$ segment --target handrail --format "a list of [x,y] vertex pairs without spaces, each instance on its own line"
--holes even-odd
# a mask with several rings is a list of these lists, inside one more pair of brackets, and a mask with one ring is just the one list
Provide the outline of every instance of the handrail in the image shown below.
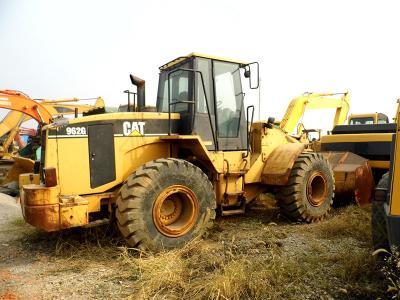
[[136,103],[136,99],[137,93],[129,91],[130,90],[125,90],[122,92],[127,93],[128,97],[128,101],[127,112],[130,112],[130,105],[131,107],[130,100],[130,95],[133,95],[133,112],[137,111]]
[[[247,106],[246,111],[246,116],[247,122],[246,126],[247,132],[246,130],[247,136],[247,145],[246,154],[242,156],[244,157],[242,158],[246,158],[249,156],[250,150],[250,142],[251,128],[253,123],[254,113],[255,108],[254,105],[249,105],[251,106]],[[249,126],[249,112],[251,108],[252,112],[250,124],[250,129]]]

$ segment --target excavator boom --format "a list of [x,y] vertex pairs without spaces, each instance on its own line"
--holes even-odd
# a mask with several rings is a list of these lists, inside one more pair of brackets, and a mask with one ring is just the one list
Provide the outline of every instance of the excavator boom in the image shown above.
[[[336,108],[335,118],[334,119],[333,126],[339,125],[344,123],[347,117],[349,110],[349,93],[306,93],[300,96],[295,98],[291,101],[281,122],[280,123],[280,128],[289,133],[292,133],[299,121],[302,117],[307,109],[323,109]],[[332,98],[339,94],[343,96],[340,98]]]
[[[81,114],[88,111],[96,108],[105,107],[104,101],[101,96],[96,98],[85,99],[75,98],[70,99],[50,100],[45,100],[39,101],[53,116],[63,114],[63,115],[70,114],[74,114],[77,109],[77,113]],[[78,102],[84,100],[96,100],[95,105],[83,104],[74,104],[70,102]]]
[[26,95],[21,92],[16,91],[12,90],[0,90],[0,108],[4,108],[16,111],[18,111],[30,116],[41,124],[49,124],[52,120],[52,116],[48,110],[41,104],[33,100]]

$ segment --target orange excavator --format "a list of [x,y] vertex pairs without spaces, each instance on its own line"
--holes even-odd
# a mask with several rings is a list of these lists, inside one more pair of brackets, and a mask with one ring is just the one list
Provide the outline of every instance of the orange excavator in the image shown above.
[[39,124],[48,124],[52,121],[52,116],[48,110],[40,103],[33,100],[25,94],[21,92],[13,90],[0,90],[0,107],[21,112],[31,117],[39,122]]

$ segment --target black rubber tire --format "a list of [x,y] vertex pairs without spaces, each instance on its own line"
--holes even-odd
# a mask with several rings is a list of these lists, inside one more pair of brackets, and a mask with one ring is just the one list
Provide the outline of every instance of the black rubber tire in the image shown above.
[[[295,162],[290,174],[287,186],[277,187],[276,198],[282,214],[294,221],[316,222],[322,219],[329,213],[333,201],[335,185],[334,177],[332,169],[328,161],[323,158],[322,154],[316,153],[301,153]],[[326,195],[319,206],[312,205],[307,196],[307,183],[310,177],[318,173],[325,179],[324,185],[326,188]]]
[[[374,250],[380,249],[384,249],[388,250],[390,249],[387,230],[385,214],[384,205],[384,201],[376,201],[372,200],[372,216],[371,220],[372,238],[373,246]],[[389,171],[382,176],[376,188],[380,188],[389,189]]]
[[[170,159],[160,159],[149,162],[144,165],[131,175],[127,179],[120,190],[117,201],[116,216],[117,224],[120,231],[129,246],[147,250],[156,251],[178,247],[203,234],[206,229],[210,227],[215,216],[216,203],[214,190],[212,184],[204,173],[196,166],[184,160],[168,158]],[[199,208],[199,214],[192,228],[184,235],[177,237],[169,237],[161,233],[157,228],[153,220],[153,205],[160,193],[164,190],[173,185],[182,185],[188,187],[195,195],[197,199]]]

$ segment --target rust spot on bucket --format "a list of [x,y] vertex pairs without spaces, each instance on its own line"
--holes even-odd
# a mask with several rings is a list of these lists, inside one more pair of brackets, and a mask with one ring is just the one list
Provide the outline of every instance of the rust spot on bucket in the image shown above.
[[335,198],[351,198],[355,200],[359,206],[363,206],[371,202],[374,186],[374,181],[371,168],[367,159],[364,158],[350,152],[326,152],[321,154],[330,162],[334,173],[335,181]]

